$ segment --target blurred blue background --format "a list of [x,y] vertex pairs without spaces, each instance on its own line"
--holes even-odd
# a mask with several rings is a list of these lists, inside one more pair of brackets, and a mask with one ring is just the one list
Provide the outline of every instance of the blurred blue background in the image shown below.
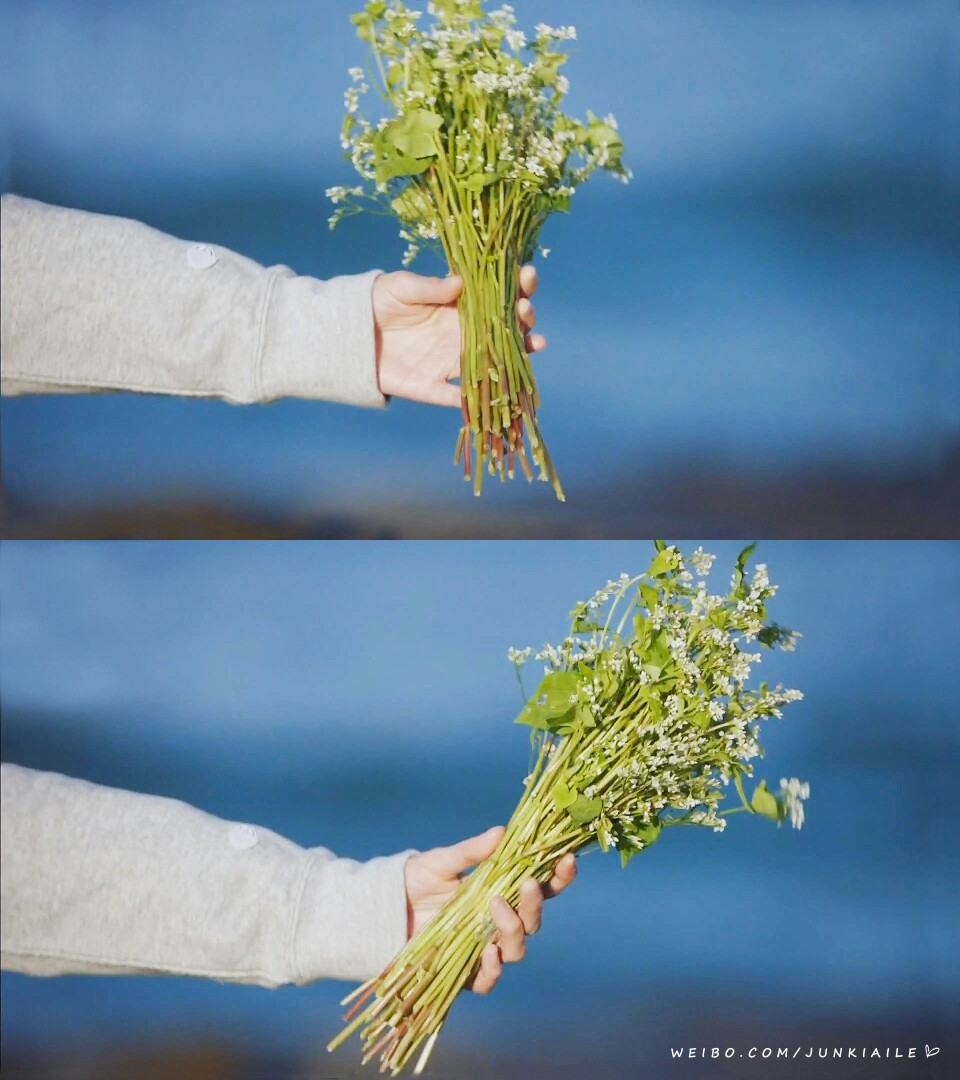
[[[955,1022],[960,986],[956,845],[951,799],[960,758],[955,685],[960,549],[955,543],[762,543],[757,554],[781,588],[771,614],[804,633],[797,653],[765,655],[764,677],[802,688],[807,698],[767,727],[761,776],[803,776],[813,787],[806,827],[799,833],[738,816],[723,835],[678,829],[623,872],[616,857],[586,856],[575,888],[551,905],[525,964],[510,968],[491,999],[461,998],[435,1057],[431,1075],[465,1077],[799,1076],[946,1077],[960,1054]],[[569,607],[611,576],[647,565],[649,543],[70,544],[5,542],[0,560],[3,760],[182,799],[225,818],[262,824],[298,841],[359,858],[452,842],[506,819],[520,794],[527,761],[526,731],[511,724],[521,702],[505,649],[562,637]],[[272,991],[187,980],[71,977],[49,980],[3,975],[4,1076],[298,1078],[354,1075],[355,1046],[327,1061],[321,1048],[337,1029],[342,983]],[[796,1045],[942,1045],[936,1061],[795,1063],[670,1062],[670,1047]],[[707,541],[721,586],[741,545]]]
[[[797,536],[955,536],[960,443],[960,138],[960,11],[953,0],[784,0],[780,3],[517,0],[519,22],[577,23],[570,108],[617,113],[636,180],[626,189],[601,176],[575,197],[572,214],[549,222],[537,313],[551,347],[539,363],[543,426],[571,501],[559,509],[546,486],[490,488],[478,507],[450,464],[456,421],[448,412],[396,402],[385,414],[298,401],[253,408],[127,395],[4,400],[2,432],[9,535],[568,535],[629,536],[650,531]],[[320,276],[397,266],[402,248],[389,221],[353,219],[330,235],[323,189],[351,178],[337,144],[345,70],[364,55],[348,21],[351,3],[97,0],[0,0],[0,181],[4,189],[51,202],[140,219],[179,236],[225,244],[261,261]]]

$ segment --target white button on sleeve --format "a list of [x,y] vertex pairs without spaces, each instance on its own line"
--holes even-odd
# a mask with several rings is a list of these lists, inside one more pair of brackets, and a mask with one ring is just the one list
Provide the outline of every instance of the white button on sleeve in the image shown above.
[[215,251],[207,245],[196,243],[189,248],[187,254],[187,261],[190,266],[196,269],[206,269],[211,267],[218,262],[218,257]]
[[248,825],[242,824],[233,824],[229,830],[228,835],[228,841],[232,847],[242,850],[251,848],[257,844],[259,840],[258,834],[254,828]]

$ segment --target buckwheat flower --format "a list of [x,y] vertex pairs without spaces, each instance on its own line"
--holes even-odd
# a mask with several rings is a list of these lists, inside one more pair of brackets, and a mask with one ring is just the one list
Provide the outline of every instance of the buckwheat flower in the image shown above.
[[693,566],[698,576],[703,577],[707,576],[710,572],[716,556],[705,552],[701,545],[690,555],[690,562]]
[[802,782],[796,778],[786,779],[782,778],[780,782],[780,794],[793,827],[798,830],[802,828],[805,818],[804,800],[808,799],[810,794],[810,784]]
[[545,259],[549,257],[551,249],[542,247],[539,250],[542,257]]
[[[472,80],[473,84],[481,90],[485,92],[494,92],[499,88],[500,82],[498,74],[482,71],[474,73]],[[476,119],[473,126],[477,130],[481,130],[483,123],[478,124]]]
[[570,86],[568,78],[563,75],[558,75],[555,85],[557,91],[562,95],[566,95],[569,91]]

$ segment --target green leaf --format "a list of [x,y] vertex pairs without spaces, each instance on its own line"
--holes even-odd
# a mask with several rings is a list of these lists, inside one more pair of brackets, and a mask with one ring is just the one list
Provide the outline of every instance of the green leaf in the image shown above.
[[653,843],[659,836],[662,829],[662,824],[658,821],[653,821],[639,826],[633,829],[633,835],[640,840],[646,845]]
[[611,125],[597,118],[592,112],[588,111],[588,117],[589,125],[586,140],[587,145],[594,151],[606,145],[611,163],[616,163],[622,155],[624,147],[619,131]]
[[576,790],[571,791],[563,781],[557,781],[550,793],[557,808],[562,810],[565,809],[574,803],[578,795]]
[[366,6],[366,10],[373,20],[377,20],[381,18],[386,11],[387,4],[381,0],[369,0]]
[[431,163],[432,158],[412,158],[401,155],[395,155],[391,154],[377,162],[375,169],[375,175],[378,183],[385,183],[393,178],[418,175],[425,171]]
[[540,188],[545,182],[544,178],[526,170],[523,171],[519,172],[517,178],[521,180],[526,180],[532,188]]
[[576,692],[581,677],[577,671],[555,671],[545,676],[534,696],[523,709],[516,722],[547,730],[556,730],[559,725],[573,718],[576,703],[569,700]]
[[702,710],[689,716],[689,720],[693,725],[702,730],[706,730],[709,726],[711,721],[710,713],[706,710]]
[[640,594],[648,610],[652,612],[660,600],[660,595],[659,591],[650,585],[644,583],[639,586]]
[[427,109],[413,109],[401,115],[385,127],[381,133],[383,139],[394,147],[401,155],[417,159],[436,156],[437,151],[433,135],[441,128],[443,122],[441,117]]
[[674,551],[665,548],[658,553],[651,564],[647,572],[650,577],[664,576],[677,567],[677,557]]
[[570,202],[571,198],[569,194],[548,194],[540,192],[534,200],[534,212],[546,214],[554,212],[567,213],[570,209]]
[[484,172],[473,174],[467,178],[463,185],[467,190],[474,193],[478,193],[501,178],[499,172]]
[[543,698],[548,708],[556,714],[567,711],[572,703],[569,698],[578,690],[581,677],[577,671],[555,671],[546,675],[542,681],[537,691],[537,699]]
[[751,805],[754,811],[775,821],[780,821],[780,811],[778,801],[774,795],[768,790],[765,781],[761,781],[755,789],[751,801]]
[[543,704],[535,702],[529,702],[515,722],[527,725],[533,728],[548,731],[559,731],[567,720],[572,719],[574,710],[573,706],[569,706],[567,712],[562,714],[553,713]]
[[375,35],[372,17],[366,12],[358,12],[350,16],[351,21],[356,28],[357,36],[362,40],[369,43],[373,42]]
[[672,659],[665,629],[661,628],[653,633],[650,643],[646,651],[647,662],[655,664],[663,670]]
[[580,825],[586,824],[594,820],[600,813],[602,809],[602,801],[598,798],[589,799],[582,794],[577,796],[576,800],[567,808],[567,812],[575,824]]
[[750,556],[756,548],[757,544],[754,541],[741,551],[736,562],[733,576],[734,582],[734,591],[737,596],[741,598],[746,595],[748,591],[745,581],[745,571],[747,562]]
[[395,87],[403,80],[404,74],[404,69],[403,65],[397,62],[392,62],[387,69],[386,74],[387,85],[391,88]]
[[591,708],[586,703],[579,703],[575,709],[575,720],[577,725],[587,729],[597,727],[596,719]]
[[617,148],[622,150],[623,146],[622,140],[616,129],[605,123],[599,122],[590,128],[587,141],[590,146],[595,149],[605,145],[612,149]]

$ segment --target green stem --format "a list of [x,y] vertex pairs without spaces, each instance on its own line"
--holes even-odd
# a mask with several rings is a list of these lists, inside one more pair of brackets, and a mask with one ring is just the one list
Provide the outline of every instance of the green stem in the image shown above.
[[532,246],[526,233],[532,214],[531,200],[519,185],[497,181],[480,192],[468,191],[451,172],[449,156],[438,141],[438,155],[426,176],[426,185],[437,211],[441,243],[451,270],[463,278],[464,286],[458,305],[461,328],[461,394],[464,423],[454,460],[463,455],[465,480],[473,480],[475,494],[480,495],[484,471],[499,474],[503,480],[513,476],[516,457],[525,468],[525,437],[541,479],[552,483],[558,499],[564,500],[562,487],[540,432],[536,417],[539,394],[516,311],[521,255]]

